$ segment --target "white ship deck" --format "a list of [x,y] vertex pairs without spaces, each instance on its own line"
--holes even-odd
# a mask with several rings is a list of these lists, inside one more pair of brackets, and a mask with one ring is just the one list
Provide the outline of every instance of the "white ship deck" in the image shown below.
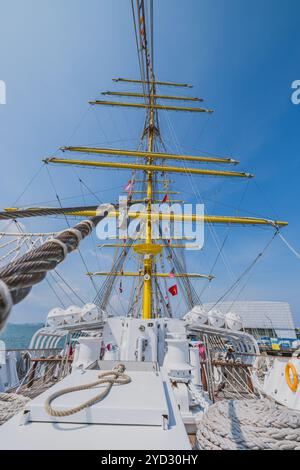
[[[191,446],[177,405],[168,379],[163,373],[158,375],[151,371],[131,371],[132,383],[124,386],[116,386],[111,390],[111,394],[100,403],[80,413],[60,420],[73,422],[59,422],[58,418],[54,419],[48,416],[43,409],[45,397],[53,393],[54,389],[70,386],[72,381],[78,383],[78,373],[72,375],[35,399],[27,405],[29,420],[26,424],[21,424],[24,414],[19,414],[0,428],[0,449],[37,450],[55,449],[82,450],[133,450],[137,449],[156,450],[190,450]],[[75,394],[62,397],[55,402],[55,407],[73,407]],[[78,391],[76,403],[85,401],[92,392],[88,391],[83,395]],[[88,382],[100,371],[87,371],[84,381]],[[168,424],[164,429],[162,418],[167,412]],[[101,422],[101,424],[89,424],[93,422]],[[111,409],[115,402],[115,410]]]

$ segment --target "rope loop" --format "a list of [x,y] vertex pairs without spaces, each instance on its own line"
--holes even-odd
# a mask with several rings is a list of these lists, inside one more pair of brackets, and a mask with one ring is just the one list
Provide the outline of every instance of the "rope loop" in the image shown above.
[[125,365],[120,363],[121,364],[117,364],[113,369],[113,371],[115,371],[119,374],[123,374],[125,371]]
[[[127,375],[124,374],[125,368],[124,364],[117,364],[112,371],[108,371],[100,373],[97,381],[90,383],[67,388],[57,391],[47,398],[44,406],[47,414],[53,417],[67,417],[79,412],[86,408],[91,406],[103,400],[109,393],[114,384],[124,385],[131,382],[131,378]],[[65,409],[61,410],[55,409],[51,406],[52,402],[59,397],[73,392],[91,389],[102,384],[106,384],[106,386],[101,393],[98,394],[93,398],[77,406],[70,409]]]

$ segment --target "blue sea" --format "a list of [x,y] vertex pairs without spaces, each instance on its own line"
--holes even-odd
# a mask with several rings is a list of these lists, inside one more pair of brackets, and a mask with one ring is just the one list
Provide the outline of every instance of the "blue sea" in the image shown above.
[[7,324],[4,332],[0,336],[0,340],[4,341],[7,349],[19,349],[28,348],[31,339],[34,333],[44,325],[39,323],[40,324]]

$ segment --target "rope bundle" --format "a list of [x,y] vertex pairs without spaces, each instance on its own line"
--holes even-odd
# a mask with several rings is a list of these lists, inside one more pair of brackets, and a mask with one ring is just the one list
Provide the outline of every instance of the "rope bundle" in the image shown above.
[[26,404],[30,399],[21,395],[10,393],[0,393],[0,426],[7,421],[20,411],[23,410]]
[[[103,372],[97,377],[100,379],[91,383],[67,388],[58,391],[51,395],[45,402],[45,410],[50,416],[57,417],[67,417],[79,412],[86,408],[91,406],[103,400],[109,393],[114,384],[123,385],[131,383],[131,378],[124,374],[125,368],[124,364],[120,364],[115,366],[112,371]],[[102,384],[106,384],[106,387],[97,395],[93,398],[71,409],[59,410],[54,409],[51,405],[52,402],[59,397],[73,392],[91,389]]]
[[251,400],[235,400],[221,401],[213,405],[207,410],[202,419],[198,423],[197,439],[201,449],[212,450],[300,450],[300,414],[292,411],[267,399],[255,399]]

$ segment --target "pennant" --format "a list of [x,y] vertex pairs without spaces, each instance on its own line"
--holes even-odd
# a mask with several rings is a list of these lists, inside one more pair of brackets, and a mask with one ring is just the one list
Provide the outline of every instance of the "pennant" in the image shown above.
[[175,278],[175,269],[173,268],[169,274],[169,278]]
[[131,191],[133,187],[134,182],[133,180],[129,180],[127,184],[124,189],[124,191]]
[[178,294],[178,289],[176,284],[172,286],[168,289],[168,290],[172,296],[177,296]]
[[169,198],[168,194],[166,194],[163,199],[162,202],[162,203],[166,203],[167,202]]

